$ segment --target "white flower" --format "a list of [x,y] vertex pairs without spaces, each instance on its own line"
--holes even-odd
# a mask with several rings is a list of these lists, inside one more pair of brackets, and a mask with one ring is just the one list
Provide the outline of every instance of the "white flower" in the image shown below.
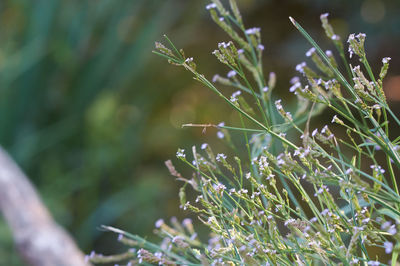
[[371,165],[370,168],[374,170],[374,171],[378,173],[383,174],[385,173],[385,171],[381,166],[377,165]]
[[314,130],[311,135],[312,135],[313,138],[318,132],[318,129],[317,128],[315,129]]
[[260,156],[259,163],[259,167],[260,171],[263,171],[267,169],[269,165],[268,160],[267,162],[267,157],[265,156]]
[[350,34],[347,41],[349,43],[354,40],[355,40],[355,34],[353,33],[354,34]]
[[382,63],[385,64],[390,63],[388,62],[392,59],[390,57],[386,57],[382,59]]
[[221,162],[221,161],[226,159],[227,157],[225,154],[221,153],[219,153],[218,155],[217,153],[216,160]]
[[228,44],[224,42],[220,42],[219,44],[218,42],[218,48],[219,48],[223,47],[221,48],[227,48],[229,45]]
[[176,154],[177,158],[185,158],[185,156],[184,149],[178,149],[177,153]]
[[347,175],[353,172],[353,170],[354,169],[350,168],[346,170],[345,173]]
[[323,13],[325,14],[321,14],[320,17],[322,19],[327,18],[329,15],[329,13]]
[[388,254],[392,253],[393,247],[393,243],[387,241],[385,242],[384,243],[385,253]]
[[220,183],[216,184],[214,184],[213,187],[216,191],[218,193],[219,193],[223,192],[226,188],[226,186]]
[[294,83],[290,88],[289,91],[291,92],[295,92],[297,88],[301,87],[301,83],[299,82]]
[[236,71],[232,70],[227,73],[227,77],[230,78],[234,77],[237,73]]
[[333,115],[335,116],[333,117],[331,123],[334,123],[337,118],[337,115]]
[[232,97],[236,97],[240,95],[241,95],[241,91],[237,90],[239,91],[234,92],[232,95]]
[[334,34],[335,35],[332,35],[331,39],[334,40],[340,40],[340,37],[338,35]]
[[294,78],[291,78],[290,82],[292,85],[300,81],[300,78],[296,76],[292,77]]
[[275,105],[278,110],[282,110],[283,108],[281,104],[281,99],[275,101]]
[[185,226],[190,226],[192,223],[192,219],[188,218],[186,218],[182,221],[182,225]]
[[217,133],[217,137],[220,139],[223,139],[225,135],[224,134],[222,131],[218,131]]
[[263,93],[264,92],[268,92],[269,88],[268,86],[264,86],[266,87],[262,88]]
[[332,51],[330,50],[326,50],[325,53],[328,57],[332,57],[333,55]]
[[365,39],[366,38],[366,34],[364,33],[359,33],[356,37],[360,40],[361,39]]
[[156,221],[155,226],[156,228],[160,228],[164,223],[164,220],[162,219],[160,219]]
[[208,144],[207,143],[203,143],[201,146],[202,151],[203,150],[207,148]]
[[297,67],[295,68],[296,70],[297,71],[303,74],[304,74],[304,67],[306,67],[306,63],[304,62],[301,63],[295,66]]
[[308,57],[312,56],[313,53],[315,53],[316,49],[314,47],[310,48],[306,53],[307,58]]
[[260,44],[258,44],[257,47],[260,51],[263,51],[265,49],[264,45]]
[[214,83],[221,77],[217,74],[213,76],[212,81]]
[[321,213],[322,217],[323,216],[329,215],[330,217],[330,211],[328,209],[324,209]]
[[208,10],[216,8],[218,6],[214,3],[209,3],[211,4],[206,5],[206,10]]
[[362,220],[362,223],[367,224],[370,220],[370,218],[366,218]]
[[250,28],[246,30],[245,31],[246,34],[249,35],[256,34],[260,32],[260,28],[254,27],[255,28]]

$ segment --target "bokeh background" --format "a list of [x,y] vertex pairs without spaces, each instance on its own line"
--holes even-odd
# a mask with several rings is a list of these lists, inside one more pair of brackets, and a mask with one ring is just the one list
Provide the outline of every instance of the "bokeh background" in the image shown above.
[[[178,147],[189,149],[206,141],[220,146],[213,129],[202,134],[201,129],[182,129],[181,124],[190,122],[199,123],[235,123],[236,118],[228,107],[210,92],[195,82],[184,70],[168,65],[165,61],[151,53],[154,41],[161,40],[164,32],[189,55],[194,57],[200,71],[210,78],[216,73],[224,75],[227,71],[211,54],[219,41],[227,41],[228,37],[214,25],[205,9],[206,1],[165,0],[1,0],[0,5],[0,142],[29,176],[56,220],[70,232],[84,252],[97,251],[108,255],[122,248],[117,242],[114,235],[97,230],[101,224],[112,225],[134,233],[151,236],[154,223],[158,218],[175,216],[181,219],[187,214],[180,210],[177,196],[179,183],[170,177],[163,162],[174,157]],[[288,94],[289,80],[295,73],[294,66],[305,59],[304,53],[310,47],[288,20],[289,15],[297,19],[325,49],[334,49],[320,27],[319,14],[328,12],[338,34],[345,40],[349,33],[365,32],[367,36],[367,52],[375,71],[379,71],[381,57],[392,56],[391,66],[385,88],[395,111],[400,97],[400,1],[368,0],[308,0],[238,0],[246,25],[262,27],[262,37],[266,49],[264,55],[265,72],[276,71],[278,78],[276,95],[292,100]],[[11,234],[4,221],[0,219],[0,265],[22,265],[13,246]]]

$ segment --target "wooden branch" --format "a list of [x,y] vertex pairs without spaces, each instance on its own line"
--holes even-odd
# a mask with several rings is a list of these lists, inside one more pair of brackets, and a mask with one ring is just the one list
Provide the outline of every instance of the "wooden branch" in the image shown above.
[[16,247],[20,255],[27,264],[36,266],[72,266],[90,265],[84,262],[84,255],[78,248],[73,240],[65,230],[54,221],[47,209],[42,202],[30,181],[6,152],[0,146],[0,210],[12,231]]

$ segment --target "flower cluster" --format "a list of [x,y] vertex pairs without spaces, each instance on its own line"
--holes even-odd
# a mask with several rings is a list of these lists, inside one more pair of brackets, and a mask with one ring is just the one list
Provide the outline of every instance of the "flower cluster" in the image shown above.
[[[365,55],[365,34],[350,35],[348,39],[348,58],[358,55],[361,66],[351,66],[347,62],[343,43],[328,21],[328,14],[321,15],[321,22],[327,36],[334,44],[348,70],[348,76],[341,73],[332,51],[323,51],[295,20],[290,18],[294,25],[313,46],[306,54],[309,61],[298,64],[296,69],[302,76],[292,78],[290,90],[298,99],[297,108],[289,106],[292,113],[285,111],[281,100],[272,100],[276,77],[272,71],[267,79],[262,71],[261,54],[265,47],[261,44],[261,28],[245,28],[235,1],[231,0],[229,10],[218,0],[213,0],[206,8],[216,23],[231,37],[232,41],[219,43],[213,54],[229,69],[226,77],[215,75],[211,82],[195,69],[193,59],[157,43],[155,52],[169,59],[171,63],[182,66],[193,74],[196,79],[214,92],[239,113],[242,127],[227,126],[223,123],[208,126],[217,128],[217,137],[231,147],[234,154],[214,153],[211,146],[205,143],[200,148],[192,147],[192,155],[179,148],[176,157],[194,171],[188,178],[177,172],[170,160],[166,164],[171,174],[184,183],[179,193],[181,208],[195,216],[210,231],[208,241],[201,241],[191,219],[187,218],[181,223],[174,218],[167,224],[161,219],[156,222],[155,231],[162,239],[159,245],[151,243],[140,237],[112,228],[106,228],[121,234],[118,240],[136,248],[122,255],[121,260],[131,263],[169,265],[335,265],[381,265],[388,256],[395,260],[400,250],[400,197],[395,174],[400,169],[399,138],[392,138],[388,125],[390,115],[396,126],[400,126],[400,122],[386,103],[382,82],[388,70],[390,58],[384,58],[379,78],[375,77]],[[325,110],[334,112],[333,118],[324,120],[332,125],[309,129],[315,123],[313,118]],[[229,98],[218,89],[216,83],[233,87],[234,91]],[[231,129],[245,134],[242,142],[230,137]],[[94,262],[106,261],[105,257],[92,254],[87,257]],[[247,152],[241,156],[238,146]],[[373,256],[368,252],[377,248]]]

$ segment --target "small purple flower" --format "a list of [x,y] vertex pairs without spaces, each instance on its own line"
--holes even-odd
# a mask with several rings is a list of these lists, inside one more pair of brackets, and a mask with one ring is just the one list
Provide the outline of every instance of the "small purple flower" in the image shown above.
[[230,78],[234,77],[237,73],[236,71],[232,70],[227,73],[227,77]]
[[213,76],[212,81],[214,83],[221,77],[217,74]]
[[388,62],[392,59],[390,57],[386,57],[382,59],[382,63],[385,64],[390,63]]
[[155,226],[156,228],[160,228],[164,223],[164,220],[162,219],[160,219],[156,221]]
[[310,48],[306,53],[307,58],[308,57],[312,56],[313,53],[315,53],[316,49],[314,47]]
[[255,28],[250,28],[246,30],[245,31],[246,34],[248,35],[252,35],[256,34],[260,32],[260,28],[254,27]]
[[322,19],[324,19],[328,17],[329,15],[329,13],[323,13],[325,14],[321,14],[320,17]]
[[388,254],[392,253],[393,247],[393,243],[387,241],[385,242],[384,243],[385,253]]
[[332,57],[333,55],[332,51],[330,50],[326,50],[325,53],[328,57]]

